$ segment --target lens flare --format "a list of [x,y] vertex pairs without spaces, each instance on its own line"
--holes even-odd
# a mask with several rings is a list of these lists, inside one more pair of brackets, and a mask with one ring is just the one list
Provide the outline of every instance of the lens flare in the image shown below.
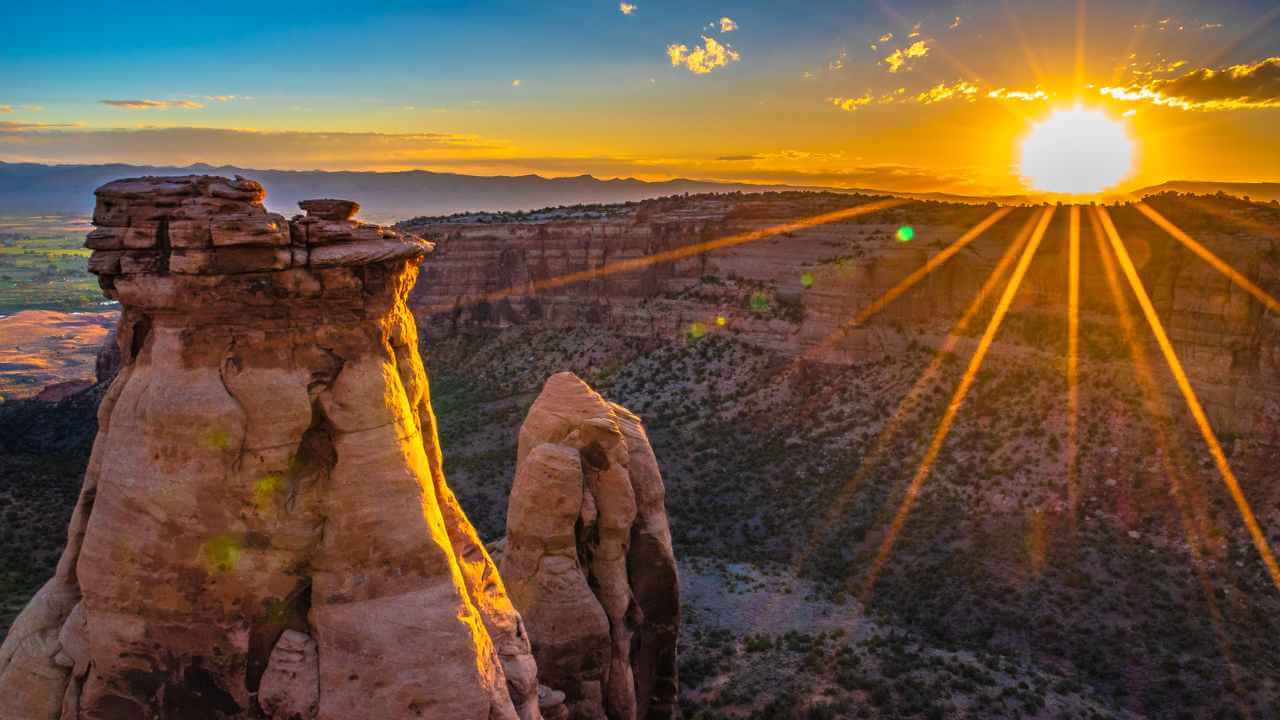
[[1134,147],[1124,123],[1112,118],[1103,111],[1078,107],[1059,110],[1034,126],[1022,142],[1020,173],[1033,188],[1050,192],[1072,194],[1096,193],[1114,186],[1130,174],[1133,164]]

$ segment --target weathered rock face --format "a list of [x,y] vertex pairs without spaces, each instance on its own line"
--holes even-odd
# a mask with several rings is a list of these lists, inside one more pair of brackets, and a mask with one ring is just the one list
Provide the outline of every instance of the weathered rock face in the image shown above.
[[623,407],[608,402],[571,373],[558,373],[549,379],[520,430],[517,469],[508,510],[508,535],[499,567],[513,602],[526,619],[543,682],[565,692],[573,719],[674,718],[677,709],[676,644],[679,622],[679,588],[664,500],[664,487],[655,456],[639,419]]
[[536,673],[525,630],[492,563],[443,478],[435,424],[413,319],[403,303],[429,245],[415,237],[337,217],[284,219],[262,208],[263,189],[252,181],[193,176],[119,181],[99,189],[91,265],[124,311],[117,331],[122,366],[99,408],[99,430],[60,566],[15,623],[0,651],[0,719],[161,718],[539,718]]

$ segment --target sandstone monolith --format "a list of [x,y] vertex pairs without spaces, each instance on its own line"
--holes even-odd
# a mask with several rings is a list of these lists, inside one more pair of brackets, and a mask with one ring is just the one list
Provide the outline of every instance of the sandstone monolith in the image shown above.
[[439,444],[415,324],[403,302],[431,245],[415,237],[349,219],[355,203],[324,201],[313,215],[287,220],[263,208],[264,189],[252,180],[191,176],[121,180],[98,189],[90,264],[106,293],[124,307],[117,334],[121,366],[99,408],[99,430],[57,573],[32,599],[0,648],[0,719],[199,718],[403,718],[536,720],[539,716],[536,670],[526,633],[494,566],[442,476]]
[[640,420],[622,406],[608,402],[575,375],[560,372],[549,379],[528,413],[519,435],[516,474],[509,502],[505,545],[499,566],[512,600],[527,622],[541,681],[566,693],[572,718],[588,720],[666,719],[677,713],[676,641],[679,627],[678,579],[665,505],[665,491],[656,458]]

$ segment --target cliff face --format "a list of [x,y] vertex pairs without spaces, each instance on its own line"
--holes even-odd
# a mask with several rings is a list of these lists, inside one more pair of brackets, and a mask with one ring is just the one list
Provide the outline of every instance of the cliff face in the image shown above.
[[31,601],[0,648],[0,718],[350,718],[354,717],[539,718],[535,669],[524,629],[486,552],[443,478],[435,424],[414,322],[404,302],[430,245],[413,236],[353,221],[354,203],[321,202],[289,221],[262,208],[263,188],[253,181],[196,176],[118,181],[99,188],[91,264],[107,294],[124,306],[117,337],[121,368],[99,408],[99,430],[58,572]]
[[[988,214],[993,208],[912,203],[844,222],[819,225],[563,286],[555,279],[820,214],[858,201],[838,196],[785,194],[756,197],[688,197],[606,208],[587,218],[550,212],[518,222],[491,222],[493,218],[416,221],[409,227],[438,243],[437,252],[409,302],[424,328],[440,337],[520,325],[595,326],[638,337],[673,338],[725,331],[753,345],[812,361],[850,365],[892,357],[913,342],[935,347],[970,302],[1010,242],[1026,229],[1034,209],[1016,209],[910,290],[858,328],[848,321]],[[1127,206],[1111,210],[1193,382],[1220,431],[1280,444],[1272,419],[1280,405],[1280,321],[1227,279]],[[1066,354],[1067,210],[1058,210],[993,352]],[[1101,260],[1086,220],[1082,245],[1082,346],[1086,365],[1129,360]],[[1280,267],[1274,234],[1252,231],[1228,218],[1209,216],[1216,221],[1198,228],[1195,237],[1259,284],[1280,296]],[[1182,217],[1173,200],[1157,198],[1150,202],[1175,219]],[[914,240],[901,242],[894,236],[901,224],[914,227]]]

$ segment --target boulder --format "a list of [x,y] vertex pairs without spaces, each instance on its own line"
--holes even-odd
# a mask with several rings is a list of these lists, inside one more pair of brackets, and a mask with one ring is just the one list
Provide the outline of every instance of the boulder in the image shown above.
[[513,602],[527,622],[542,681],[565,694],[570,717],[587,720],[666,719],[677,715],[676,642],[679,624],[679,584],[666,513],[663,483],[654,454],[639,418],[621,406],[608,402],[572,373],[553,374],[532,406],[519,434],[517,467],[507,514],[507,533],[498,565]]
[[[538,682],[527,631],[489,557],[446,483],[415,323],[404,303],[428,246],[416,238],[388,230],[379,234],[380,251],[331,254],[322,268],[309,264],[305,233],[265,212],[262,187],[251,180],[191,176],[122,180],[99,188],[92,245],[113,246],[103,228],[154,228],[154,248],[94,251],[125,254],[92,264],[123,309],[116,333],[117,371],[99,406],[97,435],[62,559],[54,576],[20,615],[0,649],[0,718],[318,718],[432,718],[440,720],[539,720]],[[171,231],[182,223],[188,240],[175,250]]]
[[308,216],[328,220],[346,221],[351,219],[358,213],[360,206],[355,201],[336,199],[312,199],[298,202],[299,207],[306,212]]

